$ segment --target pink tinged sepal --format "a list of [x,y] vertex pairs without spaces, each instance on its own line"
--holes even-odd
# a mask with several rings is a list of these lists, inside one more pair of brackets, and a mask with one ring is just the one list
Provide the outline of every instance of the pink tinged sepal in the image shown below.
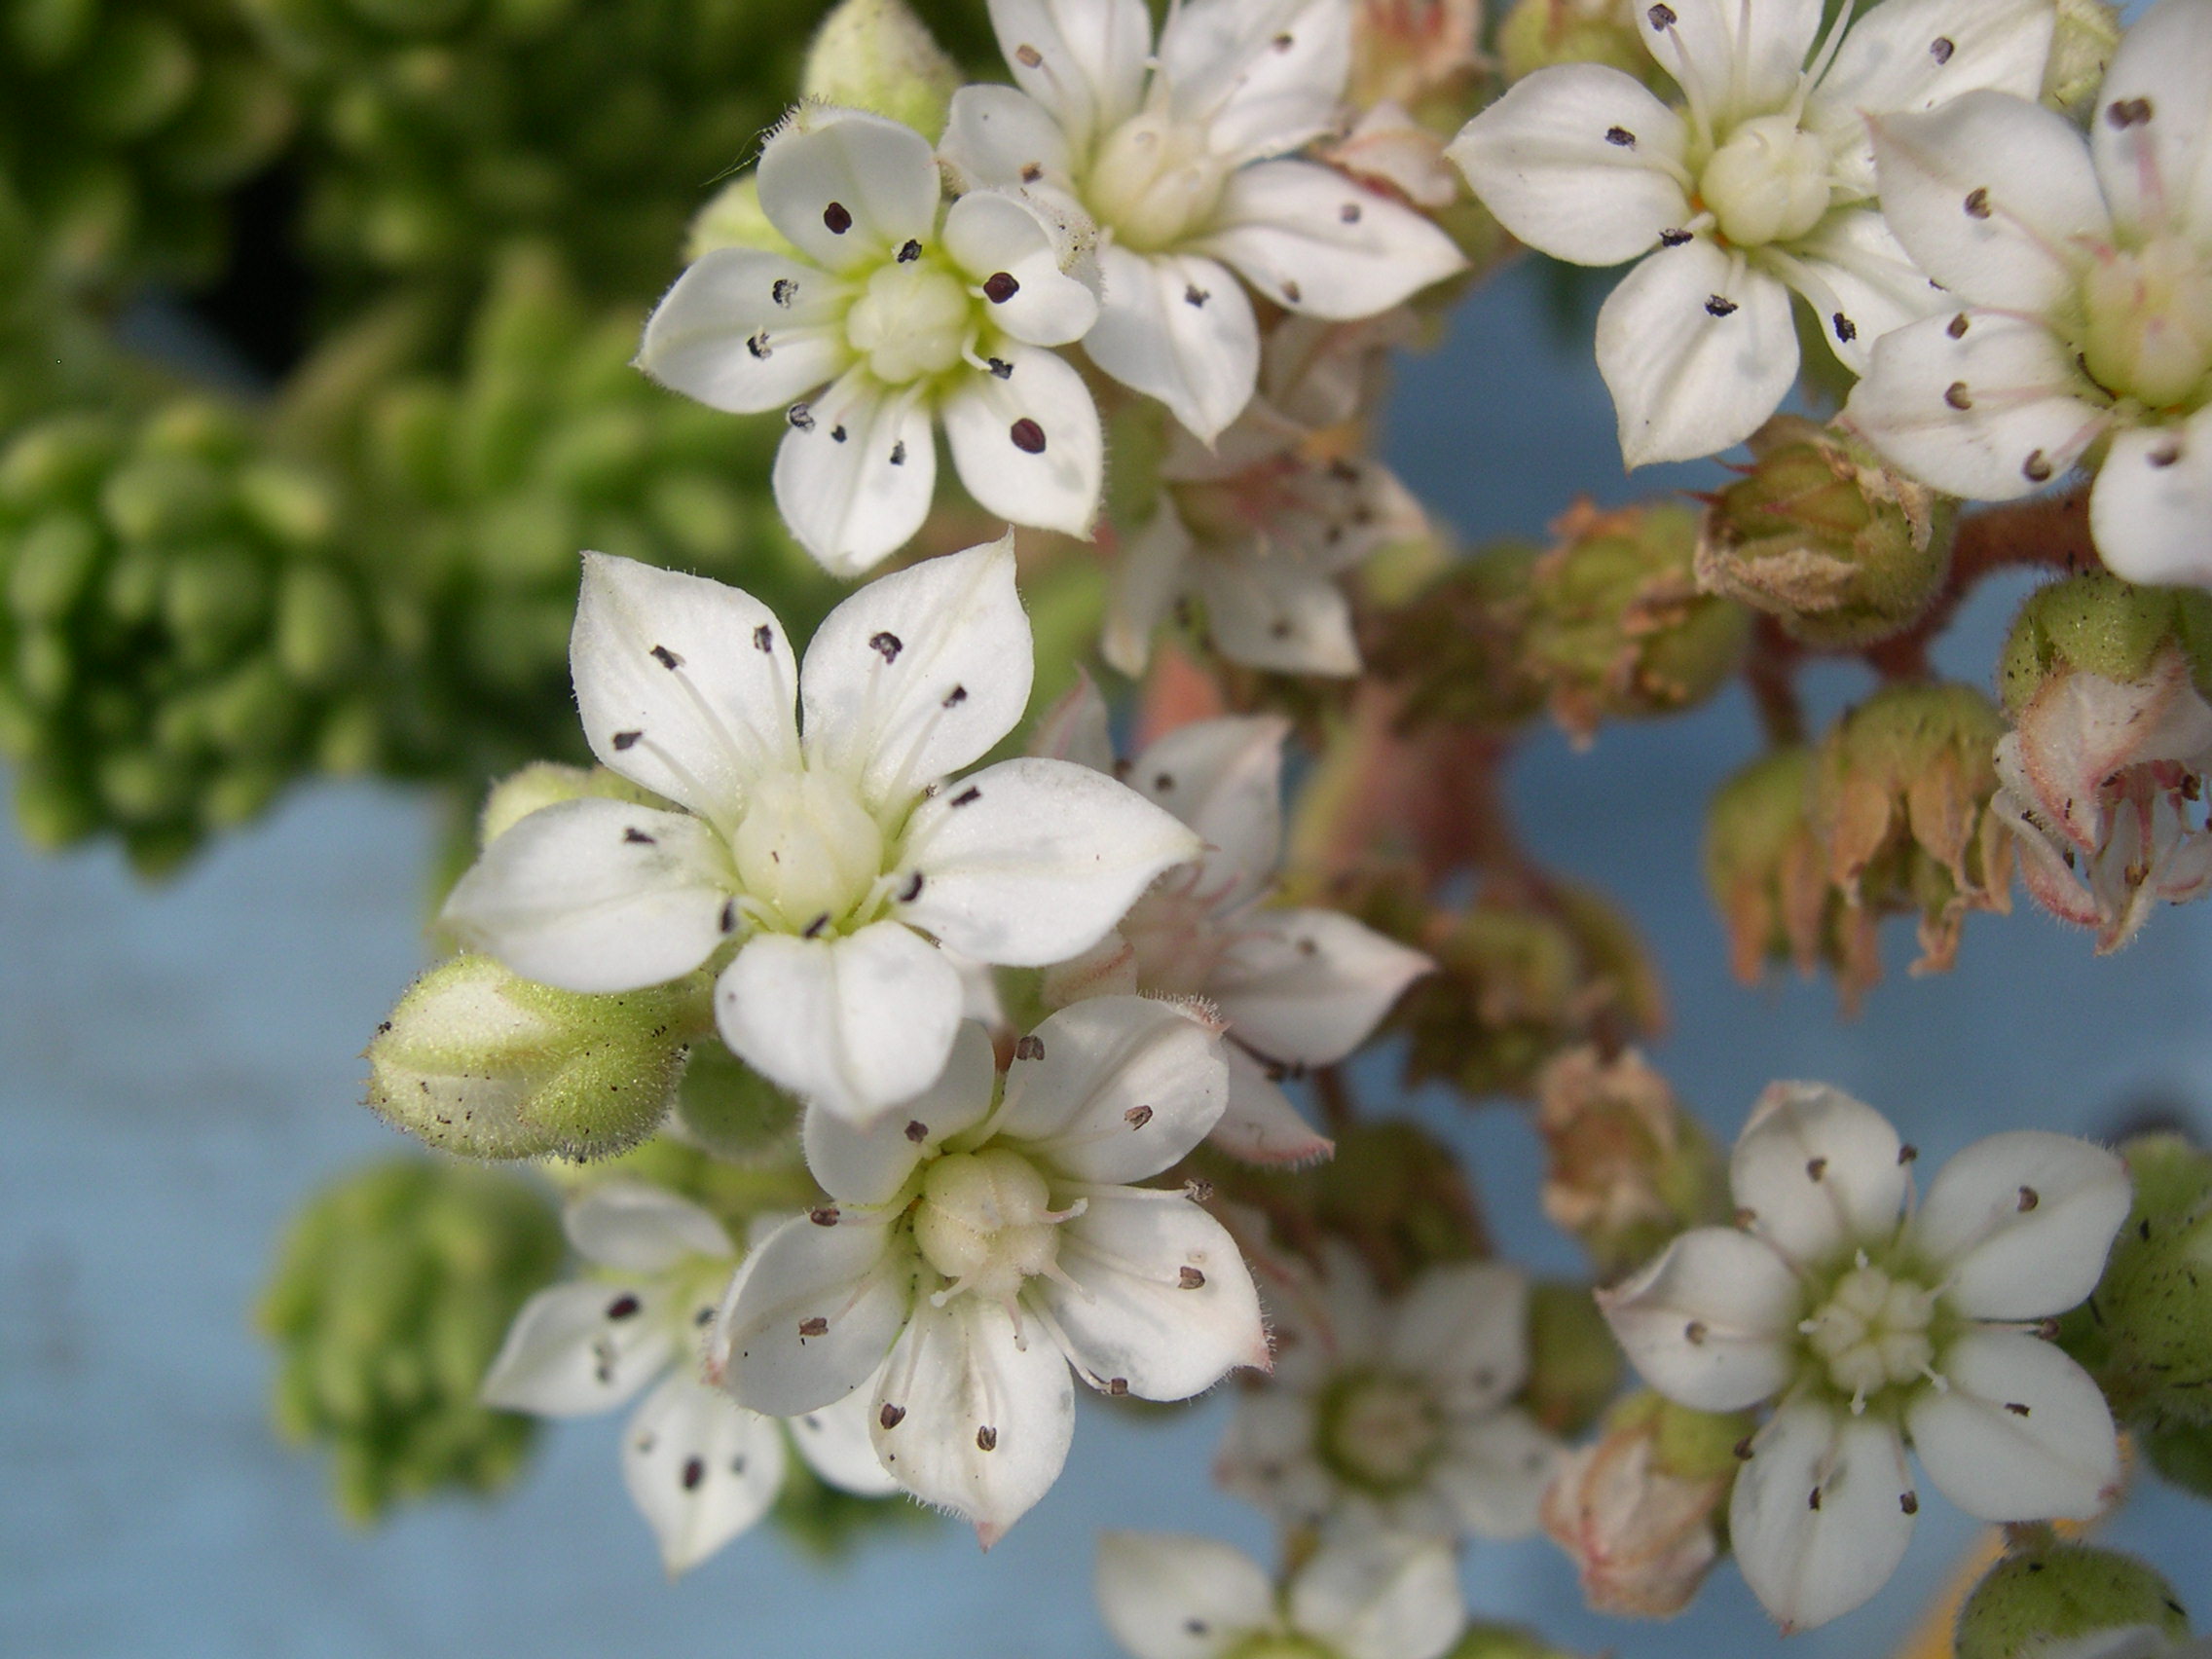
[[697,1565],[762,1519],[782,1489],[787,1457],[783,1437],[774,1422],[736,1404],[726,1395],[680,1369],[664,1380],[633,1414],[622,1438],[622,1471],[627,1492],[655,1533],[665,1569],[672,1578]]
[[977,1125],[990,1111],[997,1071],[990,1038],[982,1025],[971,1020],[961,1023],[940,1076],[925,1091],[864,1125],[818,1107],[807,1110],[802,1126],[802,1144],[809,1172],[837,1204],[886,1204],[896,1198],[925,1157],[937,1155],[945,1141]]
[[914,1268],[905,1252],[889,1249],[885,1218],[848,1210],[830,1227],[801,1216],[785,1223],[755,1248],[731,1285],[709,1344],[719,1382],[739,1403],[769,1416],[794,1416],[843,1399],[875,1373],[908,1319],[914,1297]]
[[1814,1629],[1869,1601],[1891,1577],[1909,1545],[1919,1503],[1896,1428],[1877,1415],[1854,1417],[1846,1410],[1808,1398],[1786,1406],[1760,1430],[1735,1482],[1729,1515],[1729,1538],[1746,1580],[1762,1604],[1787,1632]]
[[1802,1292],[1783,1258],[1762,1240],[1728,1229],[1699,1228],[1678,1235],[1658,1259],[1619,1287],[1598,1293],[1599,1304],[1629,1357],[1648,1384],[1679,1403],[1704,1411],[1738,1411],[1779,1392],[1795,1371],[1794,1325],[1801,1311]]
[[1216,1540],[1197,1535],[1110,1531],[1100,1536],[1096,1557],[1095,1593],[1102,1617],[1117,1641],[1135,1659],[1216,1659],[1260,1633],[1278,1628],[1273,1588],[1266,1574],[1247,1555]]
[[1963,1336],[1936,1358],[1944,1385],[1922,1388],[1907,1408],[1905,1421],[1920,1461],[1931,1479],[1956,1506],[1986,1521],[2090,1520],[2118,1496],[2121,1470],[2117,1436],[2109,1408],[2095,1382],[2067,1354],[2036,1337],[2010,1331],[1977,1330]]
[[1762,1093],[1732,1154],[1729,1178],[1737,1206],[1751,1213],[1746,1224],[1758,1236],[1799,1265],[1813,1266],[1835,1259],[1851,1247],[1886,1242],[1898,1229],[1909,1183],[1908,1163],[1896,1130],[1878,1111],[1825,1085],[1777,1082]]
[[2194,769],[2212,761],[2212,709],[2195,690],[2190,660],[2177,648],[2161,652],[2143,681],[2122,683],[2085,671],[2055,677],[2039,689],[2019,715],[2015,757],[2040,812],[2085,853],[2095,853],[2110,834],[2116,805],[2106,788],[2126,768],[2174,761]]

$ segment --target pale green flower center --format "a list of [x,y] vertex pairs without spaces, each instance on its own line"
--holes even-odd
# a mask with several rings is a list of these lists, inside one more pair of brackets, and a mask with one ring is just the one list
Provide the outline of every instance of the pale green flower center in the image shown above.
[[1217,209],[1232,167],[1209,148],[1203,129],[1176,123],[1162,112],[1149,111],[1133,116],[1108,134],[1098,147],[1086,182],[1087,206],[1122,244],[1142,252],[1170,248],[1209,223]]
[[1826,213],[1830,203],[1829,157],[1825,145],[1801,129],[1792,115],[1778,114],[1753,118],[1741,123],[1706,163],[1699,179],[1699,193],[1728,241],[1748,247],[1793,240],[1809,233]]
[[881,830],[847,781],[829,773],[801,771],[766,775],[748,792],[744,814],[731,840],[738,880],[747,898],[771,911],[792,931],[806,932],[845,921],[869,895],[883,867],[885,846]]
[[975,299],[959,278],[920,258],[877,269],[848,311],[845,324],[848,343],[877,380],[894,387],[943,373],[962,361],[963,350],[975,329]]
[[1057,1223],[1070,1217],[1051,1209],[1047,1182],[1027,1158],[1006,1148],[987,1147],[977,1152],[941,1156],[926,1169],[913,1221],[913,1237],[926,1263],[961,1289],[999,1303],[1012,1300],[1026,1278],[1049,1271],[1057,1259]]
[[1381,1371],[1352,1373],[1339,1381],[1320,1401],[1317,1428],[1323,1459],[1350,1484],[1386,1494],[1419,1486],[1443,1445],[1445,1422],[1430,1392],[1410,1377]]
[[1813,1354],[1825,1363],[1834,1387],[1860,1401],[1890,1385],[1917,1381],[1926,1375],[1933,1358],[1932,1328],[1936,1293],[1910,1279],[1895,1277],[1880,1268],[1863,1265],[1852,1268],[1836,1281],[1827,1299],[1799,1326]]
[[2084,272],[2079,292],[2084,320],[2082,348],[2083,366],[2096,383],[2119,398],[2131,398],[2151,409],[2196,408],[2212,396],[2212,259],[2171,237],[2160,237],[2137,250],[2101,252]]

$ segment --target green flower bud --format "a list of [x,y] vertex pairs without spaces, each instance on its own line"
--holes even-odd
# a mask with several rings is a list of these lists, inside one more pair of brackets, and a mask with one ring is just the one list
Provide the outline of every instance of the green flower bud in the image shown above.
[[290,550],[312,550],[327,545],[334,533],[338,506],[329,489],[313,476],[287,465],[264,461],[243,465],[235,481],[239,510],[255,530]]
[[964,77],[904,0],[843,0],[828,14],[809,47],[799,88],[802,98],[873,112],[911,127],[934,142],[941,134],[952,94]]
[[707,1044],[695,1053],[679,1088],[674,1131],[717,1159],[733,1164],[787,1163],[794,1148],[801,1110],[799,1103],[718,1044]]
[[2041,91],[2042,102],[2068,114],[2081,115],[2095,96],[2121,35],[2120,8],[2104,0],[2057,0],[2057,18]]
[[299,684],[312,687],[336,686],[356,671],[365,657],[367,643],[363,619],[351,589],[340,574],[329,568],[304,565],[285,571],[278,584],[274,638],[276,658],[284,673]]
[[2212,595],[2194,588],[2136,587],[2101,571],[2050,582],[2032,593],[2013,621],[1999,661],[1998,683],[2006,711],[2017,718],[2048,679],[2068,671],[2087,672],[2123,683],[2145,680],[2163,646],[2176,643],[2192,660],[2198,691],[2212,691]]
[[1604,64],[1650,84],[1655,78],[1655,64],[1638,36],[1637,8],[1630,0],[1516,0],[1497,24],[1495,51],[1508,83],[1547,66],[1584,62]]
[[711,250],[725,247],[741,247],[791,255],[796,251],[769,220],[759,205],[756,176],[751,170],[737,176],[715,195],[692,220],[684,249],[686,262],[694,262]]
[[102,547],[97,530],[80,514],[61,510],[39,520],[21,532],[8,555],[8,603],[18,621],[29,623],[58,622],[79,603],[98,568]]
[[651,1134],[668,1113],[691,1041],[712,1027],[704,975],[635,992],[598,996],[561,991],[522,979],[490,958],[463,954],[430,969],[410,987],[369,1047],[368,1104],[391,1123],[433,1146],[478,1158],[510,1159],[550,1154],[585,1160],[620,1151]]
[[1500,1623],[1475,1622],[1468,1625],[1443,1659],[1569,1659],[1567,1651],[1557,1646],[1530,1628]]
[[1543,705],[1543,688],[1523,661],[1521,647],[1530,609],[1530,575],[1538,556],[1535,549],[1515,544],[1499,544],[1446,568],[1442,575],[1380,616],[1381,641],[1370,661],[1375,672],[1404,687],[1408,719],[1494,726],[1513,725],[1533,716]]
[[1529,1315],[1530,1372],[1522,1401],[1544,1427],[1565,1438],[1576,1435],[1593,1423],[1620,1389],[1623,1356],[1586,1284],[1544,1279],[1531,1285]]
[[485,847],[529,814],[563,801],[589,797],[616,799],[664,809],[669,803],[605,767],[582,768],[550,762],[535,762],[498,782],[489,793],[478,822],[479,848]]
[[1956,1659],[2027,1659],[2056,1643],[2124,1627],[2151,1626],[2179,1641],[2189,1635],[2188,1617],[2169,1584],[2151,1567],[2128,1556],[2080,1543],[2037,1542],[1998,1563],[1974,1588],[1958,1613],[1954,1635]]
[[1841,898],[1827,882],[1825,854],[1810,822],[1816,757],[1809,748],[1790,745],[1759,757],[1723,782],[1709,806],[1703,858],[1708,889],[1728,936],[1733,972],[1744,984],[1758,984],[1769,961],[1789,960],[1806,976],[1825,958],[1836,966],[1848,1000],[1880,976],[1871,917],[1862,911],[1842,914]]

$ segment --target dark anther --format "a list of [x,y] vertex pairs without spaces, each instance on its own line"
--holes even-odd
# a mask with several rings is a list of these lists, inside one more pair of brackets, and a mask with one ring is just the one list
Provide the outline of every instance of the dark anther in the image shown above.
[[879,1424],[887,1431],[896,1427],[905,1418],[905,1408],[886,1401],[882,1406],[878,1416]]
[[807,940],[818,939],[827,928],[830,920],[830,914],[826,912],[816,916],[808,925],[801,936]]
[[797,285],[794,280],[788,278],[777,278],[772,285],[772,300],[780,307],[789,307],[794,301]]
[[994,274],[985,279],[981,287],[985,298],[994,304],[1005,304],[1019,292],[1019,283],[1011,274],[1003,271]]
[[1035,162],[1028,162],[1021,167],[1019,175],[1022,183],[1035,183],[1042,179],[1044,172],[1042,166]]
[[625,829],[624,841],[631,844],[651,845],[656,844],[654,836],[635,827],[630,827]]
[[774,637],[772,628],[765,623],[756,627],[753,635],[753,642],[756,649],[764,653],[771,652]]
[[1625,128],[1616,125],[1609,128],[1604,134],[1605,141],[1617,147],[1634,148],[1637,142],[1635,134]]
[[1808,1180],[1818,1182],[1823,1178],[1828,1160],[1825,1157],[1816,1157],[1808,1161],[1805,1167]]
[[2032,1414],[2029,1406],[2023,1403],[2015,1402],[2008,1402],[2005,1408],[2008,1413],[2023,1419],[2027,1418]]
[[634,1316],[640,1311],[642,1305],[637,1295],[625,1293],[609,1304],[606,1310],[606,1316],[612,1320],[621,1320]]
[[2038,449],[2030,453],[2023,463],[2023,475],[2033,482],[2040,483],[2047,481],[2053,474],[2053,465],[2043,450]]
[[2153,116],[2153,107],[2149,98],[2138,98],[2117,100],[2107,108],[2106,114],[2108,122],[2114,129],[2123,130],[2130,127],[2147,123]]
[[1186,1265],[1179,1269],[1178,1286],[1182,1289],[1193,1290],[1203,1287],[1205,1280],[1204,1274],[1198,1269]]
[[979,788],[971,786],[950,800],[949,805],[954,808],[965,806],[979,798],[980,793]]
[[627,751],[642,739],[643,733],[639,730],[629,730],[613,733],[611,739],[612,747],[618,752]]
[[650,654],[665,668],[671,671],[675,671],[682,666],[682,659],[677,654],[664,645],[656,645],[650,648]]
[[1044,428],[1034,420],[1024,416],[1013,424],[1010,429],[1010,437],[1014,447],[1029,455],[1043,454],[1048,444]]
[[1647,20],[1655,30],[1661,30],[1675,25],[1678,20],[1677,16],[1670,6],[1662,3],[1651,6],[1646,13]]
[[1684,1338],[1691,1346],[1702,1346],[1708,1337],[1709,1329],[1705,1322],[1693,1319],[1686,1324],[1684,1330]]
[[1991,215],[1990,194],[1986,187],[1976,187],[1964,199],[1964,210],[1969,216],[1977,219],[1988,219]]
[[1966,313],[1962,313],[1955,315],[1946,327],[1947,336],[1955,340],[1964,338],[1969,329],[1970,320]]
[[2177,441],[2170,441],[2149,452],[2147,459],[2151,465],[2157,468],[2170,467],[2179,461],[2183,453],[2181,444]]
[[2021,1186],[2018,1191],[2016,1210],[2022,1213],[2034,1210],[2040,1203],[2040,1196],[2033,1187]]
[[1908,1516],[1917,1514],[1919,1507],[1919,1501],[1916,1493],[1908,1491],[1900,1494],[1899,1502],[1901,1511]]
[[912,903],[920,897],[924,887],[924,876],[922,871],[916,870],[899,896],[901,903]]
[[833,201],[827,205],[823,216],[826,227],[834,235],[844,235],[851,227],[853,222],[851,212],[841,203]]
[[738,918],[737,904],[734,897],[726,900],[721,909],[719,921],[719,930],[724,936],[735,931]]
[[1289,52],[1295,43],[1295,37],[1288,32],[1277,33],[1272,39],[1272,46],[1278,52]]
[[1933,41],[1930,49],[1931,56],[1938,66],[1946,64],[1950,59],[1955,50],[1954,42],[1947,37],[1938,36]]
[[689,1492],[694,1490],[702,1483],[705,1473],[705,1464],[701,1458],[694,1456],[686,1459],[682,1472],[682,1484],[684,1491]]
[[1856,323],[1843,313],[1838,312],[1832,314],[1831,322],[1838,341],[1844,343],[1850,343],[1857,339],[1859,331]]
[[1043,56],[1033,45],[1023,44],[1016,49],[1015,60],[1025,68],[1036,69],[1043,65]]
[[1142,1129],[1154,1117],[1154,1109],[1149,1105],[1140,1104],[1129,1108],[1124,1114],[1124,1121],[1133,1129]]
[[899,263],[910,263],[919,259],[921,252],[921,245],[918,240],[908,240],[900,248],[896,258]]
[[749,337],[746,342],[749,352],[757,360],[765,360],[773,353],[767,330],[760,330]]
[[904,1137],[914,1144],[919,1144],[926,1140],[928,1133],[927,1125],[918,1120],[909,1120],[903,1130]]
[[831,428],[830,435],[834,441],[841,444],[847,441],[848,434],[846,428],[841,423]]
[[798,1324],[798,1333],[803,1338],[825,1336],[829,1330],[829,1321],[825,1316],[816,1315],[803,1320]]
[[1670,248],[1678,247],[1687,243],[1694,240],[1693,233],[1682,229],[1668,229],[1662,231],[1659,239],[1662,245]]
[[1021,1037],[1015,1045],[1014,1055],[1015,1059],[1040,1060],[1045,1056],[1045,1047],[1041,1038],[1032,1034]]
[[1347,202],[1340,208],[1340,222],[1349,225],[1360,222],[1362,215],[1361,205],[1355,202]]
[[814,1207],[808,1211],[808,1219],[815,1225],[821,1227],[834,1227],[840,1219],[840,1212],[834,1204]]
[[988,371],[995,377],[1003,381],[1011,379],[1014,366],[1010,362],[996,356],[987,358]]
[[1822,1494],[1820,1489],[1815,1487],[1809,1494],[1809,1508],[1813,1511],[1819,1511],[1822,1506]]
[[1919,1155],[1919,1148],[1909,1143],[1900,1146],[1898,1158],[1899,1165],[1908,1164],[1916,1161]]
[[1174,786],[1174,779],[1172,774],[1164,770],[1156,774],[1153,783],[1155,790],[1161,792],[1170,791]]
[[903,466],[906,459],[906,448],[903,439],[896,440],[889,458],[889,464],[896,466]]
[[787,421],[794,428],[801,431],[812,431],[815,423],[809,407],[805,402],[793,404],[787,411]]
[[1202,308],[1210,298],[1210,292],[1200,288],[1195,284],[1188,284],[1184,298],[1187,304],[1195,308]]
[[967,699],[968,694],[964,685],[955,684],[941,701],[940,707],[948,710],[957,706]]
[[1969,389],[1965,382],[1953,382],[1946,389],[1943,395],[1946,404],[1956,410],[1963,411],[1970,409],[1973,404]]
[[978,1426],[976,1437],[976,1444],[978,1450],[987,1453],[995,1450],[998,1440],[997,1430],[992,1425]]
[[1737,303],[1723,296],[1715,294],[1710,296],[1705,303],[1705,309],[1709,314],[1717,318],[1725,317],[1735,313],[1739,308]]
[[1748,1435],[1735,1442],[1732,1449],[1733,1455],[1738,1460],[1750,1461],[1753,1455],[1751,1437]]
[[882,631],[871,636],[867,643],[870,648],[879,653],[887,664],[895,661],[903,648],[903,642],[895,635],[887,631]]
[[1295,306],[1302,301],[1302,289],[1295,280],[1286,280],[1281,283],[1282,296],[1285,303]]
[[1128,1390],[1128,1383],[1126,1378],[1110,1378],[1107,1382],[1107,1391],[1111,1396],[1118,1397],[1125,1396]]

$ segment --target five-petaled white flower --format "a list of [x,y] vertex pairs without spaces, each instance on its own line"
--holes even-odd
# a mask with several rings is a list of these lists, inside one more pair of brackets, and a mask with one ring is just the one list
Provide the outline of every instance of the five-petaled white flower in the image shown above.
[[1686,110],[1671,109],[1626,72],[1595,63],[1548,67],[1528,76],[1465,128],[1449,149],[1486,205],[1514,236],[1555,258],[1599,267],[1645,255],[1609,296],[1597,322],[1597,359],[1616,404],[1622,452],[1630,466],[1713,454],[1748,438],[1789,392],[1800,363],[1789,290],[1805,295],[1839,360],[1862,374],[1875,340],[1942,303],[1875,206],[1875,170],[1867,116],[1932,108],[1976,88],[2037,93],[2055,20],[2051,0],[1887,0],[1859,16],[1844,6],[1822,39],[1823,0],[1661,0],[1644,8],[1641,38],[1683,92]]
[[1515,1268],[1491,1262],[1432,1266],[1387,1302],[1356,1255],[1339,1244],[1328,1249],[1324,1275],[1292,1267],[1265,1276],[1277,1363],[1267,1386],[1241,1394],[1215,1470],[1223,1485],[1290,1525],[1389,1530],[1437,1536],[1521,1537],[1536,1531],[1543,1494],[1557,1467],[1560,1447],[1526,1413],[1508,1403],[1528,1379],[1528,1280]]
[[1221,1116],[1228,1077],[1214,1032],[1176,1005],[1138,998],[1095,999],[1052,1015],[1017,1044],[997,1104],[993,1051],[982,1026],[967,1024],[939,1085],[890,1119],[863,1129],[811,1110],[802,1129],[809,1166],[833,1202],[765,1237],[732,1282],[714,1340],[715,1365],[738,1401],[776,1415],[799,1414],[842,1397],[876,1375],[868,1419],[882,1464],[912,1493],[971,1519],[986,1547],[1046,1493],[1064,1464],[1075,1417],[1070,1366],[1098,1390],[1164,1401],[1199,1393],[1236,1366],[1266,1367],[1269,1351],[1250,1276],[1229,1234],[1183,1192],[1131,1186],[1185,1157]]
[[1456,248],[1432,223],[1400,203],[1292,153],[1329,130],[1349,75],[1351,12],[1346,0],[1192,0],[1172,10],[1154,52],[1145,0],[989,0],[994,31],[1019,89],[975,85],[956,92],[940,151],[955,172],[977,186],[1024,187],[1045,201],[1066,203],[1098,225],[1103,308],[1083,348],[1105,374],[1164,403],[1188,429],[1209,443],[1242,411],[1256,385],[1261,346],[1253,309],[1230,266],[1269,299],[1294,312],[1339,320],[1377,314],[1464,266]]
[[1190,826],[1207,844],[1203,856],[1163,873],[1093,950],[1051,971],[1045,987],[1049,1001],[1131,991],[1202,999],[1227,1026],[1230,1102],[1210,1137],[1223,1151],[1257,1163],[1299,1163],[1327,1155],[1332,1145],[1309,1128],[1274,1080],[1291,1070],[1341,1061],[1371,1034],[1407,985],[1434,964],[1339,910],[1269,905],[1282,855],[1281,768],[1289,722],[1271,716],[1193,721],[1156,740],[1126,769],[1116,765],[1104,738],[1104,710],[1088,684],[1073,695],[1092,706],[1056,710],[1051,727],[1085,726],[1095,735],[1068,756],[1113,772]]
[[1089,948],[1157,874],[1198,851],[1198,836],[1120,783],[1069,762],[1019,757],[945,782],[1006,736],[1026,708],[1032,677],[1032,637],[1016,594],[1011,537],[883,576],[847,599],[822,623],[799,667],[778,620],[754,598],[720,583],[588,554],[571,653],[585,736],[603,763],[683,810],[663,810],[608,799],[571,800],[532,813],[492,842],[449,899],[444,915],[460,936],[524,977],[576,992],[614,992],[665,981],[717,962],[717,1023],[729,1048],[771,1080],[835,1114],[864,1121],[920,1093],[940,1076],[963,1015],[963,979],[949,952],[984,963],[1040,967]]
[[1631,1359],[1652,1388],[1690,1408],[1724,1413],[1775,1398],[1778,1408],[1750,1443],[1730,1499],[1730,1545],[1752,1591],[1785,1628],[1812,1628],[1865,1603],[1889,1577],[1907,1550],[1920,1501],[1904,1460],[1908,1440],[1929,1479],[1960,1508],[1990,1522],[2092,1517],[2115,1495],[2120,1467],[2113,1419],[2098,1386],[2075,1361],[2036,1334],[2036,1322],[2076,1306],[2093,1290],[2132,1196],[2124,1165],[2107,1150],[2045,1130],[1999,1133],[1968,1146],[1939,1172],[1916,1213],[1910,1213],[1912,1153],[1879,1112],[1825,1086],[1777,1083],[1762,1096],[1734,1151],[1730,1176],[1742,1229],[1695,1228],[1600,1303]]
[[1279,1593],[1260,1567],[1240,1551],[1203,1536],[1108,1531],[1100,1540],[1095,1588],[1101,1613],[1117,1641],[1135,1659],[1439,1659],[1458,1638],[1466,1622],[1454,1556],[1442,1540],[1382,1533],[1322,1545]]
[[2162,0],[2128,31],[2106,75],[2087,139],[2064,118],[2020,99],[1981,93],[1931,114],[1876,124],[1883,205],[1899,239],[1952,296],[1943,313],[1882,341],[1845,417],[1896,463],[1948,494],[1998,500],[2028,494],[2089,456],[2099,467],[2089,508],[2092,535],[2106,566],[2130,581],[2212,583],[2212,0]]
[[789,425],[772,470],[775,500],[796,538],[831,571],[857,575],[904,543],[926,519],[937,473],[933,422],[940,418],[961,482],[985,510],[1014,523],[1087,535],[1097,507],[1104,457],[1099,415],[1079,373],[1050,349],[1081,339],[1099,313],[1093,287],[1078,277],[1089,266],[1088,230],[1005,191],[977,191],[942,208],[940,173],[927,139],[898,123],[855,111],[805,105],[766,142],[758,166],[760,208],[798,255],[737,247],[712,250],[685,271],[647,321],[638,364],[661,383],[715,407],[746,414],[784,408]]
[[815,1472],[835,1487],[864,1495],[886,1495],[898,1489],[877,1461],[866,1436],[865,1393],[827,1405],[782,1425],[737,1405],[700,1377],[704,1332],[735,1266],[736,1252],[720,1223],[706,1210],[660,1189],[620,1179],[600,1184],[569,1203],[563,1220],[571,1241],[595,1273],[537,1293],[522,1308],[481,1387],[487,1404],[554,1418],[592,1415],[612,1409],[659,1378],[624,1429],[621,1468],[631,1496],[655,1531],[668,1572],[682,1573],[757,1522],[777,1497],[786,1473],[785,1428]]

